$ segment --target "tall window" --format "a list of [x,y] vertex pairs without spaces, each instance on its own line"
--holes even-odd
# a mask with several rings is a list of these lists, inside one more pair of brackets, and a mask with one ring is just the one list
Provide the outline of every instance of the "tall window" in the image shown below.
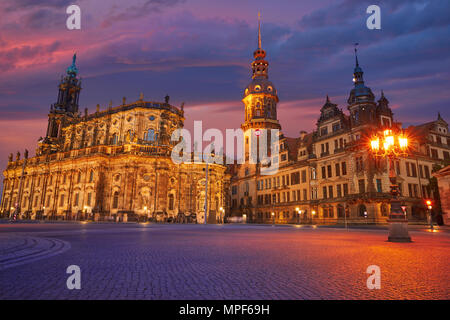
[[117,190],[115,193],[114,191],[113,200],[113,209],[117,209],[118,207],[119,194]]
[[344,196],[347,196],[348,194],[348,184],[346,183],[344,184],[343,185],[343,190]]
[[90,171],[89,182],[93,182],[94,176],[94,171],[92,170]]
[[341,172],[342,170],[342,175],[346,175],[347,174],[346,167],[346,162],[342,162],[341,165],[341,170],[342,168]]
[[76,193],[75,196],[74,202],[74,206],[77,207],[79,203],[79,193]]
[[154,129],[148,129],[148,130],[145,136],[145,140],[150,141],[155,141],[155,134]]
[[111,138],[111,144],[115,145],[118,144],[118,134],[116,133],[114,133]]
[[168,206],[169,210],[174,210],[174,196],[173,194],[169,194],[169,204]]
[[87,201],[87,205],[90,206],[91,206],[92,194],[90,191],[88,194]]
[[377,188],[377,192],[380,192],[381,194],[382,190],[382,183],[381,179],[376,179]]
[[61,194],[60,199],[60,206],[63,206],[64,204],[64,194]]
[[358,182],[359,186],[359,193],[365,193],[365,181],[364,179],[360,179]]
[[345,212],[345,207],[344,209],[343,205],[339,204],[337,206],[337,210],[338,218],[344,218]]

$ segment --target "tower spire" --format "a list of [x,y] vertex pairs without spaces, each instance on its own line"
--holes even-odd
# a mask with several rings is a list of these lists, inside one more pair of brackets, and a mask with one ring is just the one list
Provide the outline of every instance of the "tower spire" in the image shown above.
[[355,57],[356,67],[359,67],[359,65],[357,53],[357,47],[359,44],[360,43],[356,43],[354,44],[355,48],[354,49],[355,53]]
[[77,75],[78,71],[78,70],[76,66],[76,53],[74,53],[72,63],[67,69],[67,73],[68,75],[73,77]]
[[261,29],[260,20],[261,20],[260,18],[261,16],[259,11],[258,14],[258,49],[261,49]]

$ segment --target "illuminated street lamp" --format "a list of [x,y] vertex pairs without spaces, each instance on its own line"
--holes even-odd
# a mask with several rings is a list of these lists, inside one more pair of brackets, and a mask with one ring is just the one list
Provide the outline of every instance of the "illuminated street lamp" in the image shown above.
[[224,223],[225,209],[222,207],[219,208],[220,216],[220,222],[223,224]]
[[399,200],[399,191],[394,164],[394,160],[400,157],[408,156],[408,139],[401,130],[395,130],[387,129],[375,135],[370,139],[370,150],[375,157],[384,158],[388,158],[389,168],[390,191],[392,198],[389,204],[391,204],[390,213],[388,221],[389,225],[389,232],[388,241],[397,242],[410,242],[411,240],[408,231],[408,220]]
[[275,213],[273,212],[270,214],[272,215],[273,225],[275,224]]
[[297,218],[298,222],[297,224],[300,224],[300,216],[302,212],[300,209],[301,208],[296,207],[296,209],[295,209],[297,213],[298,219]]
[[426,200],[427,209],[428,213],[428,217],[430,225],[430,229],[433,230],[434,228],[432,220],[432,201],[430,200]]
[[312,210],[311,215],[311,225],[313,223],[313,219],[316,213],[316,211],[314,210]]

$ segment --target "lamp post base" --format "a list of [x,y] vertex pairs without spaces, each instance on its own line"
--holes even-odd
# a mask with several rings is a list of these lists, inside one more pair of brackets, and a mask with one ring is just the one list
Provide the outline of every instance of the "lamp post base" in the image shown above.
[[388,241],[391,242],[411,242],[411,237],[409,236],[408,227],[408,221],[406,220],[389,219],[388,221],[389,227],[389,232]]

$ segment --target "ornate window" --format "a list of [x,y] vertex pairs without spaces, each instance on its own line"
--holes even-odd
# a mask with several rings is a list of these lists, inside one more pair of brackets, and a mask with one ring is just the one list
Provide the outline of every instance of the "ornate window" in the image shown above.
[[119,194],[118,191],[115,191],[113,197],[113,206],[112,204],[113,209],[117,209],[118,207]]

